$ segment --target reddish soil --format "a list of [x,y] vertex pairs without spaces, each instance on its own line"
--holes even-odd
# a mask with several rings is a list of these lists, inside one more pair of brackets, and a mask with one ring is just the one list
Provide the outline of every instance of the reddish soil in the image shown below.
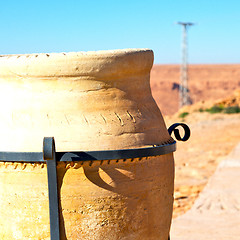
[[[230,65],[189,65],[189,69],[188,74],[189,77],[188,84],[191,98],[194,104],[199,101],[214,100],[214,101],[220,98],[224,98],[226,96],[231,95],[236,88],[240,88],[240,64],[236,64]],[[178,109],[179,94],[178,91],[180,75],[180,65],[154,65],[151,72],[151,83],[152,93],[163,115],[171,115],[175,113]]]

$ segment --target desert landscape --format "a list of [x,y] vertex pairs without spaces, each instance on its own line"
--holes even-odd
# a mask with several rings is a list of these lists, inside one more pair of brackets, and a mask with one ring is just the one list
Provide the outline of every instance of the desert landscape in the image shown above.
[[[176,122],[184,122],[191,128],[191,138],[185,143],[178,142],[175,154],[175,180],[174,209],[173,218],[181,215],[190,209],[199,194],[203,189],[221,161],[225,158],[240,141],[240,133],[239,129],[240,123],[240,113],[228,111],[232,107],[239,110],[240,102],[240,64],[234,65],[189,65],[189,91],[193,104],[178,110],[178,103],[179,97],[178,93],[179,87],[180,69],[180,65],[154,65],[151,74],[151,83],[152,93],[157,103],[163,114],[167,127]],[[215,106],[220,106],[220,111],[213,111]]]
[[[213,101],[232,95],[234,91],[240,87],[240,64],[230,65],[222,65],[189,65],[188,76],[189,77],[188,82],[189,92],[192,102],[196,103],[200,101]],[[179,104],[178,103],[179,96],[178,94],[180,74],[180,65],[154,65],[151,72],[151,83],[152,93],[159,107],[164,115],[171,115],[177,112]]]

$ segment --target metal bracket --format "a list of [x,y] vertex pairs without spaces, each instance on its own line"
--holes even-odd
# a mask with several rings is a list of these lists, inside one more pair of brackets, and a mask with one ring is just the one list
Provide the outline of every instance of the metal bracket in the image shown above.
[[[61,152],[55,152],[55,142],[53,137],[45,137],[43,140],[43,152],[0,152],[0,161],[11,162],[46,162],[47,164],[48,185],[49,205],[50,226],[50,230],[51,240],[60,240],[59,203],[58,187],[57,170],[57,161],[73,161],[106,160],[120,159],[137,158],[156,156],[164,155],[176,151],[176,140],[169,143],[157,146],[144,148],[132,149],[108,150],[101,151]],[[177,140],[182,141],[187,141],[190,136],[190,131],[189,127],[185,124],[181,123],[176,123],[169,127],[168,131],[170,135],[174,131],[175,136]],[[183,138],[181,137],[178,129],[175,129],[179,126],[183,127],[185,134]]]
[[[175,138],[179,141],[187,141],[190,137],[190,130],[188,126],[186,124],[182,123],[176,123],[172,125],[168,128],[169,135],[170,134],[171,136],[172,132],[174,132]],[[179,126],[183,127],[184,131],[184,137],[181,137],[178,129],[175,129]]]
[[60,240],[60,235],[59,214],[59,201],[58,192],[57,171],[57,166],[55,150],[55,142],[53,137],[45,137],[43,141],[43,160],[46,160],[47,164],[48,186],[49,204],[50,226],[50,230],[51,240]]

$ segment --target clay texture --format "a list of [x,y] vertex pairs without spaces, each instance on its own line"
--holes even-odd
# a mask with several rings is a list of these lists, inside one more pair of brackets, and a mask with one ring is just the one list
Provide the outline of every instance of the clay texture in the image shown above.
[[[43,137],[51,136],[55,137],[57,151],[74,151],[134,148],[157,145],[172,141],[168,133],[161,114],[152,97],[149,82],[149,76],[153,61],[153,51],[146,49],[129,49],[123,50],[89,52],[0,56],[0,79],[1,121],[0,128],[1,132],[0,151],[41,151]],[[72,163],[58,163],[58,169],[61,215],[61,233],[62,239],[105,239],[109,240],[126,239],[167,240],[171,221],[173,198],[174,165],[172,153],[162,156],[139,159],[129,159]],[[49,239],[48,199],[46,165],[42,164],[5,163],[0,162],[0,210],[1,214],[0,225],[0,239]]]

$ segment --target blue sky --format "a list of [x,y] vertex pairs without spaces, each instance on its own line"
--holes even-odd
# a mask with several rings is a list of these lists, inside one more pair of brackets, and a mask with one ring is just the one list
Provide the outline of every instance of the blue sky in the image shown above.
[[240,0],[137,0],[107,0],[103,1],[79,0],[38,0],[24,1],[26,0],[5,1],[1,0],[0,7],[0,27],[1,31],[0,46],[0,54],[9,54],[53,52],[86,51],[131,48],[148,48],[153,49],[155,56],[155,63],[164,64],[177,64],[181,62],[181,27],[174,23],[178,21],[188,21],[198,23],[189,29],[188,33],[189,47],[189,63],[240,63]]

